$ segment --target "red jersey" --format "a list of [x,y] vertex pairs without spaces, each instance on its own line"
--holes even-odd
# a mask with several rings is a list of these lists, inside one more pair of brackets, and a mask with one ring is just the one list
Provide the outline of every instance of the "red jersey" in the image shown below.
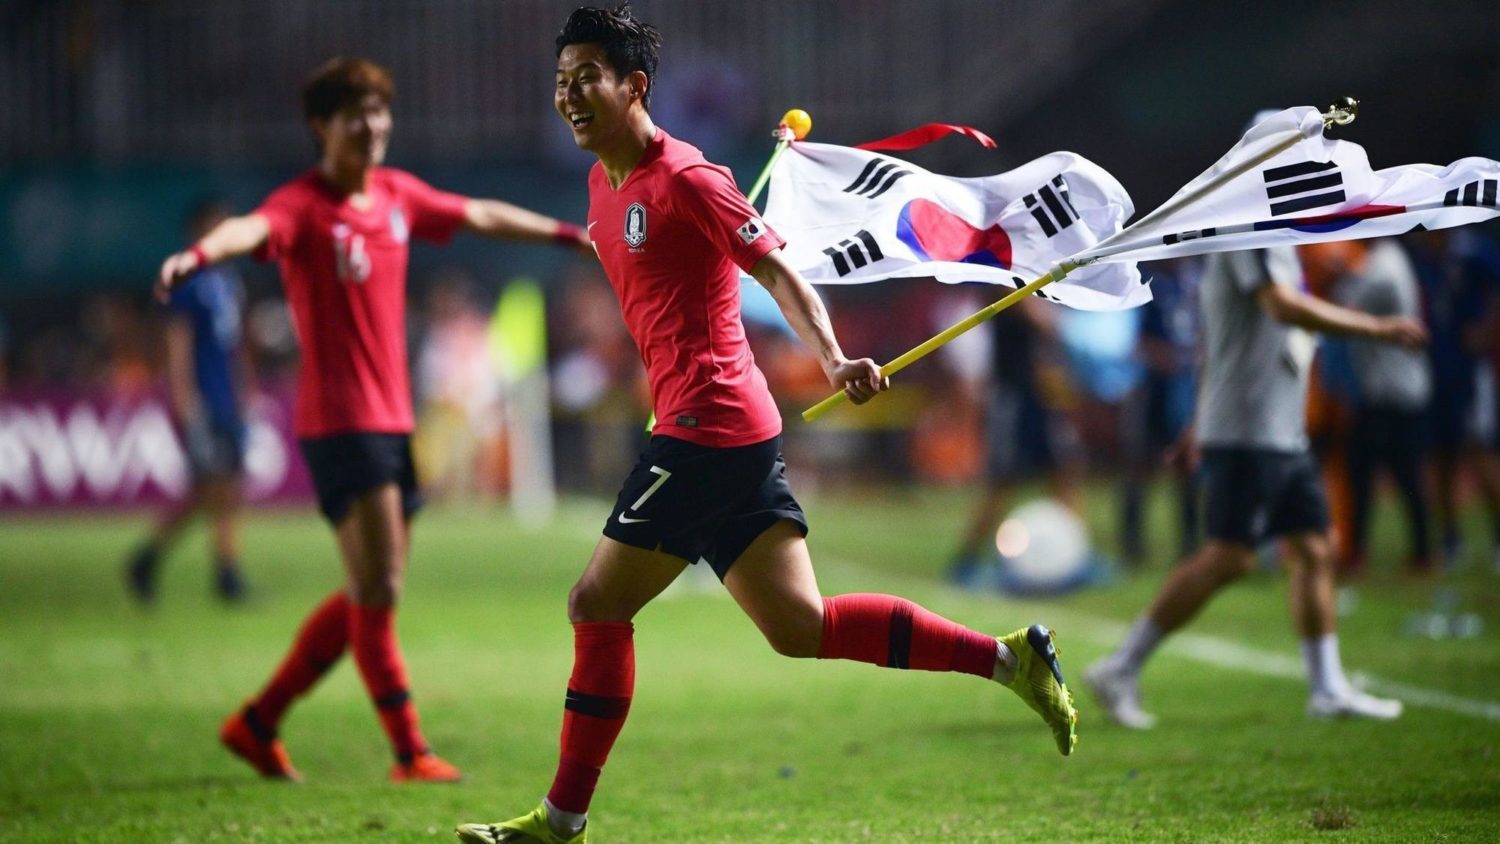
[[700,151],[658,128],[640,160],[618,189],[611,188],[601,164],[596,164],[589,175],[589,233],[621,305],[623,317],[645,363],[657,422],[652,431],[710,447],[733,447],[765,441],[781,432],[781,419],[762,374],[756,366],[741,321],[738,267],[746,271],[785,241],[767,227],[736,186],[728,169],[708,163]]
[[357,209],[314,169],[276,189],[256,211],[268,221],[271,233],[257,257],[277,260],[302,352],[295,425],[298,437],[314,437],[353,432],[408,433],[414,428],[406,349],[405,293],[410,237],[446,242],[463,222],[466,197],[437,190],[407,172],[379,167],[371,174],[367,209]]

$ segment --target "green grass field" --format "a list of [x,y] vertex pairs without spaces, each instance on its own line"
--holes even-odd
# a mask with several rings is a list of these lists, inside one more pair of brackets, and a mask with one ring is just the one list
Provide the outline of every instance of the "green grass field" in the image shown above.
[[[1108,727],[1080,688],[1081,744],[1069,760],[1057,756],[1046,729],[1006,691],[973,678],[780,658],[721,592],[685,593],[655,602],[637,620],[638,681],[633,709],[593,807],[592,837],[598,842],[719,841],[1496,841],[1500,833],[1500,581],[1477,553],[1473,567],[1436,585],[1406,581],[1385,567],[1359,588],[1358,609],[1341,624],[1346,665],[1412,700],[1398,724],[1310,722],[1302,714],[1305,695],[1280,576],[1255,576],[1221,597],[1180,642],[1167,647],[1144,675],[1146,702],[1163,720],[1149,735]],[[290,714],[282,733],[307,782],[299,787],[262,782],[216,745],[220,719],[261,684],[308,608],[337,583],[331,536],[313,514],[256,514],[247,526],[247,570],[257,594],[248,607],[227,610],[210,597],[201,535],[190,536],[168,563],[160,606],[147,614],[128,603],[120,587],[119,562],[144,526],[142,517],[0,518],[0,842],[450,841],[455,821],[498,820],[532,808],[550,781],[572,644],[563,602],[608,510],[602,501],[570,501],[547,531],[524,530],[500,512],[430,512],[418,522],[401,632],[427,734],[468,776],[457,786],[388,785],[389,754],[351,664],[344,664]],[[961,493],[907,490],[845,498],[808,496],[813,550],[824,591],[894,591],[975,628],[1001,633],[1036,620],[1056,627],[1070,681],[1142,609],[1171,560],[1104,588],[1042,603],[950,591],[939,576],[968,501]],[[1481,613],[1489,628],[1481,638],[1430,642],[1402,635],[1403,621],[1442,587],[1457,588],[1462,609]]]

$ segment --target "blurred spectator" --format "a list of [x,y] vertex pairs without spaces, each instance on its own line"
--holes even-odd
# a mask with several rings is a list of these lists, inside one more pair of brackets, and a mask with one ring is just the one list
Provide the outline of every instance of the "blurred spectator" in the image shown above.
[[1458,520],[1459,492],[1463,466],[1470,466],[1487,505],[1496,546],[1500,546],[1500,474],[1493,459],[1485,459],[1476,418],[1476,380],[1480,378],[1489,336],[1486,313],[1500,301],[1494,288],[1500,281],[1500,247],[1474,227],[1415,232],[1405,238],[1420,287],[1432,341],[1429,350],[1433,386],[1429,410],[1430,452],[1444,565],[1453,567],[1463,556]]
[[[184,445],[192,483],[185,496],[161,513],[148,539],[138,548],[127,565],[127,582],[133,595],[144,604],[154,601],[160,560],[200,508],[211,518],[216,592],[227,601],[240,601],[246,592],[240,569],[239,520],[248,431],[245,416],[248,374],[247,357],[241,341],[244,292],[240,278],[230,265],[224,264],[199,269],[172,291],[165,339],[170,408]],[[195,242],[232,212],[222,200],[206,200],[190,210],[186,227],[188,242]]]
[[[1142,383],[1126,400],[1120,424],[1124,467],[1121,507],[1121,547],[1126,562],[1134,568],[1142,564],[1145,554],[1143,516],[1146,481],[1154,475],[1166,452],[1192,421],[1196,388],[1195,368],[1201,353],[1198,291],[1202,262],[1194,257],[1157,262],[1148,269],[1154,301],[1144,305],[1137,354],[1146,371]],[[1180,468],[1174,474],[1178,522],[1178,558],[1187,558],[1197,547],[1200,535],[1197,479],[1194,473]]]
[[450,270],[440,274],[431,285],[426,298],[425,321],[416,346],[414,388],[419,409],[413,445],[419,476],[427,480],[427,492],[431,498],[469,497],[481,491],[497,492],[497,480],[487,476],[481,485],[479,458],[482,443],[492,442],[500,436],[500,380],[488,347],[488,318],[476,302],[473,281],[463,270]]
[[[1432,390],[1428,358],[1423,349],[1404,348],[1371,340],[1352,338],[1347,343],[1355,381],[1352,430],[1347,458],[1348,477],[1353,500],[1351,554],[1345,565],[1348,573],[1358,574],[1365,568],[1369,517],[1377,467],[1387,468],[1399,488],[1408,521],[1409,543],[1406,563],[1414,572],[1431,570],[1425,490],[1422,481],[1423,456],[1427,445],[1426,413]],[[1331,298],[1346,307],[1381,317],[1396,316],[1417,320],[1421,317],[1417,280],[1405,253],[1391,240],[1353,240],[1301,246],[1298,252],[1309,272],[1337,278]]]

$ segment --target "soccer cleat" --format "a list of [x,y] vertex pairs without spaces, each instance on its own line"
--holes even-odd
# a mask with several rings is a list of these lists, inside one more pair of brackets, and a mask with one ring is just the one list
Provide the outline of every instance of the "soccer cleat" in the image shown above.
[[1117,669],[1107,658],[1093,664],[1084,673],[1084,680],[1110,721],[1130,729],[1147,730],[1155,726],[1157,720],[1155,716],[1144,711],[1140,705],[1137,677],[1131,673]]
[[1334,694],[1316,692],[1310,696],[1306,709],[1308,717],[1319,719],[1354,718],[1364,718],[1378,720],[1393,720],[1401,716],[1404,707],[1400,700],[1381,698],[1350,688],[1340,693]]
[[264,731],[256,729],[250,722],[252,716],[247,708],[229,715],[220,729],[220,742],[229,750],[252,766],[264,778],[300,782],[302,777],[292,766],[281,741],[273,735],[267,737]]
[[1052,631],[1038,623],[1005,636],[1000,641],[1015,654],[1017,662],[1014,678],[1006,685],[1031,708],[1041,715],[1052,731],[1060,754],[1070,755],[1077,742],[1077,714],[1070,691],[1066,687],[1059,664]]
[[459,840],[468,844],[528,844],[535,842],[542,844],[584,844],[587,840],[587,825],[572,837],[561,837],[553,831],[547,821],[546,805],[542,804],[526,815],[496,824],[460,824],[455,830]]
[[415,756],[409,763],[398,762],[391,768],[390,780],[398,783],[413,782],[431,782],[438,783],[459,782],[463,777],[459,769],[439,757],[430,750]]
[[214,587],[219,597],[223,600],[230,603],[239,603],[245,600],[247,592],[246,584],[237,565],[229,565],[219,564],[215,569]]
[[154,603],[156,596],[156,575],[158,564],[158,555],[148,544],[140,548],[128,561],[125,573],[127,586],[130,592],[141,604],[149,606]]

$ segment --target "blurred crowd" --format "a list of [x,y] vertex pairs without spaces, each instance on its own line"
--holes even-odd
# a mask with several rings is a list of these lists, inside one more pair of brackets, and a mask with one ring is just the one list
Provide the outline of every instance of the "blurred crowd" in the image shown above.
[[[1196,258],[1145,264],[1156,300],[1139,310],[1107,313],[1073,311],[1037,300],[1010,310],[898,377],[898,389],[863,409],[842,411],[815,425],[788,424],[786,447],[802,487],[898,482],[962,487],[1002,473],[1010,486],[1041,482],[1057,500],[1080,507],[1083,479],[1104,480],[1118,489],[1117,522],[1092,528],[1115,534],[1125,562],[1141,562],[1150,483],[1169,478],[1181,553],[1197,542],[1198,506],[1192,473],[1167,461],[1192,417],[1200,348]],[[1354,574],[1367,564],[1370,503],[1390,491],[1401,504],[1407,545],[1386,555],[1415,571],[1428,571],[1500,544],[1500,454],[1495,373],[1500,367],[1500,247],[1478,226],[1393,239],[1314,245],[1299,250],[1309,292],[1373,314],[1415,309],[1433,338],[1425,353],[1373,347],[1359,341],[1323,340],[1315,367],[1308,423],[1329,489],[1343,567]],[[408,329],[419,422],[414,446],[424,482],[434,500],[495,500],[508,494],[511,454],[503,418],[508,389],[497,341],[496,301],[507,282],[453,267],[412,279]],[[545,284],[548,391],[557,484],[564,491],[608,495],[637,452],[649,413],[643,369],[600,268],[580,259]],[[0,388],[67,389],[130,397],[162,390],[164,311],[152,304],[144,290],[93,292],[81,300],[23,300],[0,309]],[[823,290],[846,349],[888,360],[999,296],[995,288],[908,280]],[[828,387],[765,293],[747,280],[742,297],[753,349],[788,420],[828,393]],[[288,385],[297,365],[296,343],[275,276],[262,266],[246,266],[245,336],[257,391]],[[1458,511],[1477,499],[1495,525],[1492,536],[1460,536]]]

